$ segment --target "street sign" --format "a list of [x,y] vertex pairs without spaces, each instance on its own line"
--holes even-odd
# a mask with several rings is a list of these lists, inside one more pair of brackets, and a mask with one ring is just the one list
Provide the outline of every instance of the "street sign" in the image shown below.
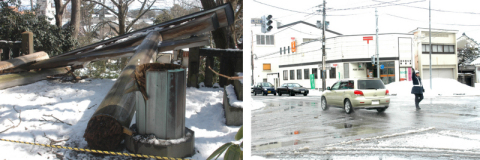
[[370,42],[368,41],[373,40],[373,36],[366,36],[368,37],[363,37],[363,41],[365,41],[366,39],[368,45],[369,43]]
[[380,65],[380,68],[383,69],[384,69],[384,65]]

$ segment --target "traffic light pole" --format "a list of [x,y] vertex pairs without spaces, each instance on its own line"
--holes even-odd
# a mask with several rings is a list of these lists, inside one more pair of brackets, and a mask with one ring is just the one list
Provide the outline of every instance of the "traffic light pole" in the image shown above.
[[325,91],[326,85],[326,66],[326,59],[325,42],[325,33],[326,23],[325,18],[326,20],[326,14],[325,7],[326,3],[325,0],[323,0],[323,20],[322,41],[322,75],[323,73],[322,80],[322,91]]
[[376,22],[376,48],[377,64],[377,78],[380,78],[380,67],[379,54],[378,45],[379,47],[378,42],[378,19],[377,8],[375,8]]

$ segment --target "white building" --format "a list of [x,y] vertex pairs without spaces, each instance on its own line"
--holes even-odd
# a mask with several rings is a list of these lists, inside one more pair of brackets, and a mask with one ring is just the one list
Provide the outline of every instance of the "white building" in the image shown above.
[[[431,39],[432,49],[431,61],[432,69],[432,77],[437,78],[449,78],[457,80],[458,76],[458,68],[457,49],[456,51],[457,45],[456,36],[457,30],[432,29]],[[415,46],[414,54],[416,59],[415,64],[416,68],[420,71],[421,78],[425,79],[429,79],[430,75],[429,69],[430,67],[429,32],[429,28],[418,28],[408,33],[413,33],[415,37],[414,48]]]
[[39,7],[37,12],[37,15],[45,15],[47,17],[47,21],[49,21],[53,26],[55,23],[55,14],[56,14],[55,10],[55,6],[53,0],[37,0],[37,6]]
[[[306,23],[298,23],[291,25],[286,25],[289,29],[284,30],[282,26],[274,29],[266,35],[259,34],[261,27],[252,25],[253,33],[256,40],[253,45],[253,51],[255,60],[253,73],[255,82],[267,81],[273,84],[293,83],[297,83],[309,88],[321,88],[322,83],[319,66],[322,62],[321,42],[318,40],[321,35],[321,31],[313,26]],[[325,75],[327,87],[331,85],[339,79],[350,78],[377,77],[377,66],[373,66],[371,62],[371,58],[376,52],[376,34],[349,35],[341,35],[331,31],[326,34],[326,62],[327,70]],[[415,58],[422,52],[422,46],[425,42],[421,35],[425,35],[424,30],[418,29],[409,33],[382,33],[378,35],[380,64],[384,68],[380,70],[380,77],[385,84],[401,81],[411,81],[411,69],[417,60],[421,64],[414,68],[419,69],[423,78],[428,79],[423,73],[429,63],[425,59],[426,54],[421,54],[420,58]],[[435,30],[436,34],[447,37],[440,37],[432,38],[432,42],[437,48],[432,56],[437,61],[431,65],[434,72],[433,77],[456,78],[456,52],[450,53],[450,48],[456,46],[455,35],[456,31]],[[291,41],[290,37],[295,37],[297,45],[297,52],[293,53],[288,53],[288,47]],[[438,52],[438,46],[445,47],[447,52]],[[311,85],[310,78],[311,73],[314,77],[314,87]],[[363,37],[370,37],[374,40],[365,41]],[[287,54],[283,49],[286,45]],[[282,47],[282,54],[280,54],[280,47]],[[262,41],[264,35],[266,41]]]
[[[297,53],[312,50],[318,50],[321,46],[313,46],[313,48],[302,47],[300,44],[319,40],[323,31],[314,25],[303,21],[300,21],[283,25],[279,22],[273,24],[273,29],[269,32],[265,34],[261,33],[260,19],[252,19],[252,24],[253,48],[254,58],[258,58],[254,60],[254,83],[259,82],[267,81],[278,85],[285,82],[281,78],[279,67],[283,63],[280,63],[280,49],[283,55],[293,54],[291,47],[292,38],[294,39],[297,45],[300,45],[297,49]],[[342,34],[327,29],[326,34],[327,37],[331,37]]]

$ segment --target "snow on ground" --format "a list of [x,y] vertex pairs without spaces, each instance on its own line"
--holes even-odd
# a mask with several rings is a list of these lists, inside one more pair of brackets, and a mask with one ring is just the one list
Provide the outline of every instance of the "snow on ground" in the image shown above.
[[310,89],[309,92],[308,96],[321,96],[323,93],[324,92],[314,89]]
[[[63,83],[47,81],[42,81],[28,85],[15,87],[3,90],[0,90],[0,132],[19,123],[19,112],[21,112],[21,122],[19,126],[0,134],[0,138],[5,139],[39,143],[44,144],[50,144],[49,138],[56,140],[67,140],[55,144],[58,145],[82,148],[87,148],[87,144],[83,137],[88,121],[112,86],[116,80],[101,79],[94,79],[83,83]],[[186,126],[195,132],[195,142],[196,154],[190,158],[197,159],[206,159],[212,152],[225,143],[233,141],[239,127],[230,127],[225,125],[224,113],[222,104],[223,96],[223,88],[203,88],[199,89],[193,88],[187,88],[186,97]],[[88,153],[54,149],[31,145],[0,141],[1,159],[55,159],[57,154],[61,155],[68,159],[128,159],[127,157],[113,156],[99,156]],[[63,121],[63,123],[55,119]]]
[[[430,90],[430,79],[422,79],[423,85],[425,91],[424,96],[427,97],[442,96],[467,95],[480,95],[480,90],[473,87],[468,86],[457,81],[453,79],[436,78],[432,79],[433,83],[432,90]],[[400,82],[396,82],[386,85],[386,87],[389,91],[391,95],[396,93],[396,96],[415,96],[410,92],[413,86],[412,81],[404,81]]]
[[229,100],[229,103],[232,107],[243,108],[243,101],[238,100],[236,95],[235,93],[234,86],[230,84],[226,88],[227,95]]

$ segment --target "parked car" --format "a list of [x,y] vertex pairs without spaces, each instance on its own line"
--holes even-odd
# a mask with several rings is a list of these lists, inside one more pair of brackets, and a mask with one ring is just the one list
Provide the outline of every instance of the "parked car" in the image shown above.
[[323,110],[327,110],[329,106],[336,107],[340,107],[344,108],[345,112],[348,114],[352,113],[354,109],[366,109],[371,110],[375,109],[379,112],[383,112],[389,107],[390,99],[389,92],[386,88],[382,80],[377,78],[363,78],[359,79],[355,79],[341,80],[333,84],[331,88],[327,87],[322,96],[321,101],[321,106]]
[[297,94],[304,94],[302,95],[307,96],[309,92],[308,88],[306,88],[297,83],[284,83],[286,84],[282,84],[279,88],[278,86],[277,91],[280,97],[283,94],[287,94],[291,96],[295,96]]
[[253,91],[254,95],[256,96],[257,94],[261,94],[265,96],[269,95],[267,94],[272,94],[276,96],[276,92],[274,87],[271,83],[267,82],[258,82],[260,83],[256,83],[258,84],[254,86]]

